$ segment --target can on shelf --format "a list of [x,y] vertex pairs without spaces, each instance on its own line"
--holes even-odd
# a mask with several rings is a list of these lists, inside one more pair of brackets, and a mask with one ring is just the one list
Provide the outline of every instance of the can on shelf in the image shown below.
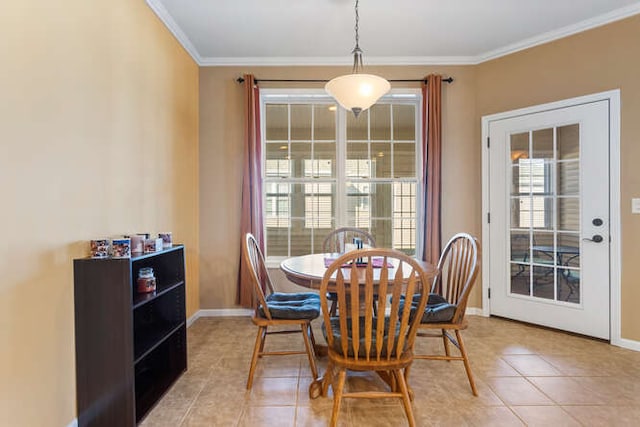
[[154,275],[153,268],[149,267],[144,267],[139,270],[137,282],[137,289],[138,293],[148,293],[156,291],[156,279]]

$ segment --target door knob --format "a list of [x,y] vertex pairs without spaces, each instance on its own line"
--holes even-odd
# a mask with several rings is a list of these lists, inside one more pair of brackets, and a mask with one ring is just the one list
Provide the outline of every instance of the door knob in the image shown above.
[[585,238],[582,240],[587,241],[591,241],[596,243],[600,243],[601,242],[604,240],[602,236],[600,235],[595,235],[591,237],[593,238]]
[[603,224],[603,220],[600,218],[595,218],[592,220],[592,224],[595,226],[601,226]]

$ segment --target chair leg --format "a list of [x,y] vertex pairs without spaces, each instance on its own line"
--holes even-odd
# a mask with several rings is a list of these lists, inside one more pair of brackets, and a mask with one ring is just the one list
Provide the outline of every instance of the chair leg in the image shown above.
[[[445,355],[450,358],[449,340],[445,330],[443,328],[442,333],[442,337],[445,351]],[[450,362],[450,360],[446,360],[449,362]]]
[[405,382],[407,382],[408,384],[409,379],[409,375],[411,367],[411,364],[404,369],[404,374]]
[[310,366],[314,380],[318,378],[318,373],[315,361],[315,357],[313,351],[313,347],[311,346],[309,336],[308,336],[310,325],[307,321],[306,323],[301,324],[301,330]]
[[262,333],[260,348],[260,353],[258,357],[262,358],[262,353],[264,352],[264,348],[266,340],[266,335],[267,329],[265,326],[264,329]]
[[255,371],[258,357],[264,344],[264,340],[266,329],[264,326],[260,326],[257,333],[250,368],[249,375],[247,381],[246,387],[249,391],[252,387],[253,378]]
[[398,385],[402,394],[402,400],[408,421],[410,427],[415,427],[416,423],[414,416],[407,384],[404,377],[403,373],[398,370],[394,370],[393,375],[396,379]]
[[328,388],[331,383],[332,383],[333,377],[333,366],[331,362],[332,361],[329,361],[323,378],[322,387],[322,391],[321,396],[326,397],[328,393]]
[[310,321],[308,324],[308,334],[310,338],[312,347],[314,349],[314,353],[316,348],[316,343],[312,327]]
[[470,385],[474,396],[478,396],[476,387],[470,365],[464,344],[459,330],[456,330],[456,336],[459,346],[461,354],[463,358],[463,361]]
[[338,417],[340,409],[344,386],[346,378],[346,369],[341,367],[338,376],[338,381],[337,386],[334,390],[334,398],[333,407],[330,425],[332,427],[336,427],[337,425]]

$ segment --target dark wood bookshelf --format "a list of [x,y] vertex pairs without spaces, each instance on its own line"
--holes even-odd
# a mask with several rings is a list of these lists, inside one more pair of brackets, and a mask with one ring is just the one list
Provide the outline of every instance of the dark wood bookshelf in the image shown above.
[[[74,260],[75,331],[76,337],[76,378],[78,421],[79,427],[136,426],[183,372],[187,370],[184,247],[180,244],[164,250],[120,259],[112,258],[100,259],[84,258]],[[139,270],[145,267],[152,267],[156,278],[156,292],[138,295],[136,283]]]

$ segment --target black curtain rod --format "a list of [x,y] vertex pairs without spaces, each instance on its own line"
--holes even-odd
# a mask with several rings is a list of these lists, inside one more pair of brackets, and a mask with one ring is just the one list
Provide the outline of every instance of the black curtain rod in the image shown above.
[[[302,82],[325,83],[330,80],[314,79],[254,79],[255,83],[262,82]],[[428,83],[428,79],[392,79],[388,82],[423,82]],[[442,81],[448,83],[452,83],[454,79],[451,77],[442,79]],[[235,80],[239,83],[242,83],[246,80],[242,77],[239,77]]]

